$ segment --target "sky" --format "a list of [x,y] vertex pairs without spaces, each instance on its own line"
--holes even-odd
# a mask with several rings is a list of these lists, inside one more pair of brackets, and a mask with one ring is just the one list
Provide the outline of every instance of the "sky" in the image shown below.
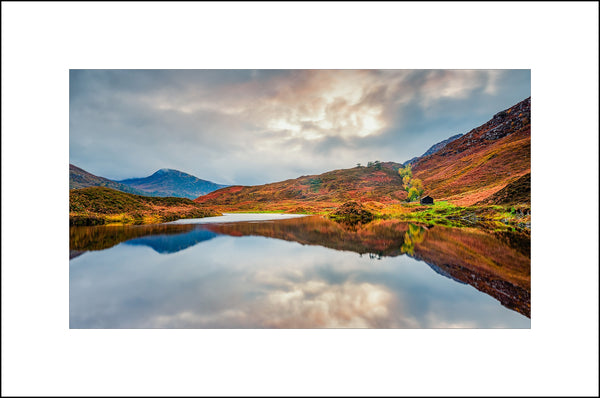
[[147,176],[162,168],[176,169],[213,182],[232,185],[259,185],[344,168],[349,168],[375,160],[401,162],[422,154],[432,145],[458,133],[466,133],[489,120],[495,114],[531,96],[531,70],[187,70],[70,70],[69,154],[71,163],[93,174],[115,180]]

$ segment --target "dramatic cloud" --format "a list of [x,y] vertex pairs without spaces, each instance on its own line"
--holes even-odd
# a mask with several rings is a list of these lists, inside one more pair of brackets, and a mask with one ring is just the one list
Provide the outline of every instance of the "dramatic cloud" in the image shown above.
[[164,167],[178,169],[215,182],[231,184],[258,184],[348,167],[371,160],[402,162],[425,151],[429,146],[459,132],[464,133],[486,121],[495,113],[514,104],[530,95],[530,71],[524,70],[188,70],[72,70],[70,74],[70,161],[92,173],[114,179],[144,176]]

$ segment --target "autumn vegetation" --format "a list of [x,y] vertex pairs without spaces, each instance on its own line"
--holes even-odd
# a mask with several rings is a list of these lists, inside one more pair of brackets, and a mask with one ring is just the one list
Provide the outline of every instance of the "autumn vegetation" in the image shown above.
[[70,190],[70,196],[69,200],[70,206],[70,225],[98,225],[114,223],[137,224],[144,224],[165,222],[183,218],[199,218],[220,215],[220,213],[202,206],[188,199],[169,197],[151,197],[131,194],[104,187],[90,187]]

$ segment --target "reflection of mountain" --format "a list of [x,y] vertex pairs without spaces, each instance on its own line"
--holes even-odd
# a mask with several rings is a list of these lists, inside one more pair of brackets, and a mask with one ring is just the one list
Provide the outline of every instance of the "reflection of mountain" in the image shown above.
[[209,240],[217,236],[217,234],[213,232],[201,229],[196,229],[189,232],[172,235],[154,235],[133,239],[126,242],[124,244],[133,245],[142,245],[149,246],[157,252],[163,254],[174,253],[192,246],[198,243]]
[[368,253],[378,256],[395,256],[406,254],[430,265],[435,272],[460,282],[467,283],[499,300],[503,305],[530,317],[530,273],[529,236],[519,233],[486,231],[474,228],[425,227],[394,220],[378,220],[365,225],[345,226],[320,217],[305,217],[301,218],[270,223],[238,223],[205,225],[204,227],[214,232],[233,236],[256,235],[298,242],[302,244],[318,245],[338,250],[354,251],[361,254]]

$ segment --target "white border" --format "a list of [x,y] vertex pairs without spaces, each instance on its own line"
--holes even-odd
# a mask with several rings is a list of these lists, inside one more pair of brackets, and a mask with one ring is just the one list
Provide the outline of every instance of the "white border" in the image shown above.
[[[74,3],[6,3],[2,3],[2,395],[303,395],[598,395],[598,5],[594,3]],[[67,185],[68,143],[68,68],[521,68],[532,69],[532,125],[533,291],[532,330],[475,330],[263,331],[207,330],[116,331],[68,330]]]

